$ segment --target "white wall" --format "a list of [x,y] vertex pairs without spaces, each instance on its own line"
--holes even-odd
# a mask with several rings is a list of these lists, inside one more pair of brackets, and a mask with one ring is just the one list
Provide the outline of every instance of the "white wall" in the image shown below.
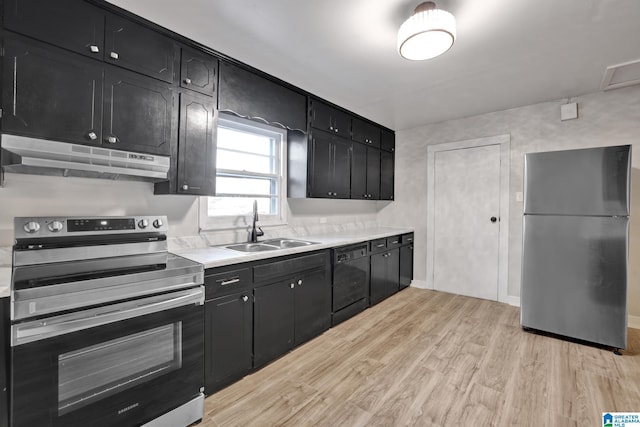
[[523,155],[528,152],[545,151],[611,145],[633,144],[634,148],[632,183],[632,214],[631,221],[629,313],[640,317],[640,112],[640,86],[586,95],[570,100],[579,104],[579,119],[560,122],[560,105],[566,101],[549,102],[434,124],[396,132],[396,202],[383,208],[378,215],[381,224],[405,226],[414,226],[416,230],[416,252],[415,271],[416,279],[425,281],[426,275],[426,220],[427,145],[505,134],[511,134],[509,254],[509,295],[519,298],[521,275],[522,218],[523,204],[515,200],[515,193],[523,190]]

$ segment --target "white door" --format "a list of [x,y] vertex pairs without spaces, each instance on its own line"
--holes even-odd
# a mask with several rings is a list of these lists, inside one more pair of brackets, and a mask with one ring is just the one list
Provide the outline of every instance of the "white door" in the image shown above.
[[500,193],[500,145],[489,145],[477,147],[436,152],[434,172],[434,289],[442,291],[493,300],[498,300],[499,231]]

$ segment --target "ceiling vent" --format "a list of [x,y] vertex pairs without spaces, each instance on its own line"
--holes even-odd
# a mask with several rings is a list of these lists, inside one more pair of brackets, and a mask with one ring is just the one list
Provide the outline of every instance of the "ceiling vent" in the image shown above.
[[610,66],[606,68],[601,85],[601,90],[610,90],[633,85],[640,84],[640,60],[636,60],[629,62]]

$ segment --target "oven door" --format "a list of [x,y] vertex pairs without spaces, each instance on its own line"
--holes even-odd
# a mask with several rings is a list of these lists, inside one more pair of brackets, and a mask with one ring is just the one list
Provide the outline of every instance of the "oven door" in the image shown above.
[[199,287],[12,325],[11,372],[11,418],[13,426],[134,426],[149,421],[191,400],[200,394],[203,386],[204,335],[203,288]]

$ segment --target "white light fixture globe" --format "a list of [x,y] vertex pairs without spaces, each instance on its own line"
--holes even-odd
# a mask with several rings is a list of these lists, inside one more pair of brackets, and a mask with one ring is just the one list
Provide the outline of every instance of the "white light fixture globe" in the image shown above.
[[403,23],[398,32],[398,50],[401,56],[410,60],[424,60],[436,57],[444,53],[450,49],[454,42],[456,37],[456,25],[454,16],[445,10],[437,9],[434,2],[428,1],[420,4],[416,7],[413,15]]

